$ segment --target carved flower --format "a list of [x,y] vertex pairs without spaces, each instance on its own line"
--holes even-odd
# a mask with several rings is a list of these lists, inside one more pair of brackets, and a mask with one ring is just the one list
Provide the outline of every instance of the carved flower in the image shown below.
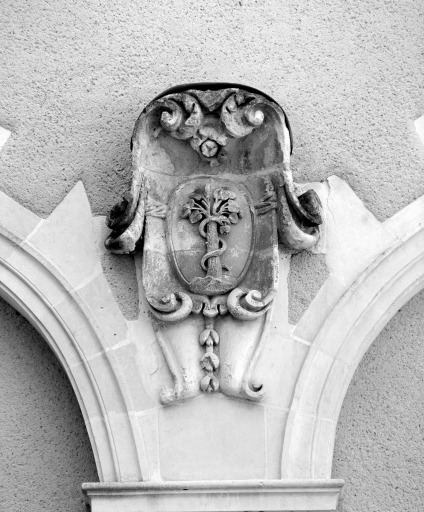
[[201,155],[202,159],[209,162],[211,166],[218,166],[222,164],[227,157],[227,153],[224,148],[228,142],[228,137],[225,129],[220,120],[213,115],[206,116],[202,125],[194,135],[190,141],[191,146]]
[[228,141],[228,137],[222,124],[213,116],[208,116],[205,120],[205,122],[203,126],[199,128],[198,135],[199,138],[203,139],[203,141],[208,139],[216,142],[220,146],[225,146]]

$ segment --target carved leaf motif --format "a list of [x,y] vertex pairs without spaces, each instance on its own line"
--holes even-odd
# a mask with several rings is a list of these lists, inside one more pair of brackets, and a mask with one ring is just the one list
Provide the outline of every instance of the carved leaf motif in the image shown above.
[[232,213],[229,215],[229,219],[232,224],[237,224],[238,222],[239,217],[238,217],[237,213]]
[[217,378],[212,374],[207,374],[206,376],[202,378],[200,385],[201,389],[205,392],[211,392],[218,391],[219,389],[219,382]]
[[240,212],[240,208],[238,204],[235,200],[229,200],[227,204],[227,207],[228,211],[236,213],[238,213]]
[[206,343],[210,336],[211,331],[210,329],[206,329],[202,331],[199,337],[199,341],[202,346]]
[[206,352],[208,353],[204,354],[200,361],[202,368],[206,371],[211,372],[215,370],[219,367],[219,359],[217,355],[215,353],[211,352]]
[[202,214],[198,211],[194,211],[189,215],[189,219],[192,224],[194,224],[198,222],[202,219]]
[[207,374],[209,375],[207,375],[201,379],[200,386],[202,390],[202,391],[206,392],[208,389],[211,379],[211,375]]
[[224,200],[235,199],[235,194],[231,191],[227,189],[221,188],[217,189],[215,189],[213,195],[216,200]]
[[212,329],[210,334],[214,344],[217,345],[219,344],[219,336],[217,331]]
[[200,201],[200,200],[205,198],[203,194],[197,193],[193,193],[191,196],[192,199],[188,202],[192,205],[190,206],[194,206],[195,205],[195,201]]
[[217,345],[219,342],[219,336],[217,332],[213,329],[204,329],[200,335],[199,336],[199,341],[202,346],[206,344],[208,346]]

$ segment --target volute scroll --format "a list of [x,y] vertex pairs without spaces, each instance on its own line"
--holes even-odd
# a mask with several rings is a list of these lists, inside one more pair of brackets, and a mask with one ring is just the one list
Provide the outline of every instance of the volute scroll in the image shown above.
[[[143,250],[143,286],[172,374],[178,381],[178,392],[164,392],[167,404],[204,392],[208,393],[220,391],[230,395],[251,400],[260,400],[265,391],[260,385],[252,385],[250,375],[266,336],[264,318],[272,308],[278,284],[278,244],[289,254],[310,248],[317,242],[322,221],[320,200],[312,189],[297,197],[290,166],[292,143],[290,127],[285,113],[275,101],[256,90],[230,85],[204,84],[170,91],[155,99],[146,107],[136,123],[132,139],[132,183],[130,191],[111,211],[107,222],[112,231],[105,243],[107,248],[119,254]],[[250,359],[246,360],[244,376],[235,377],[225,372],[220,356],[220,345],[231,344],[232,337],[237,335],[237,322],[256,322],[261,333],[246,337]],[[187,373],[187,358],[176,342],[177,326],[188,321],[198,332],[192,343],[198,343],[199,363]]]

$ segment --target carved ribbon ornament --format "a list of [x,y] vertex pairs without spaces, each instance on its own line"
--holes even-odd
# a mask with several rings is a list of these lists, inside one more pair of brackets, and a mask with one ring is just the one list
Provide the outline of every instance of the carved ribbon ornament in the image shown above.
[[[132,182],[130,191],[112,210],[108,218],[108,225],[112,231],[105,243],[107,248],[118,254],[132,253],[144,243],[143,284],[155,321],[155,327],[175,382],[175,389],[163,391],[162,402],[169,403],[202,392],[221,391],[241,397],[259,399],[264,391],[250,382],[250,373],[264,336],[253,342],[243,381],[228,384],[232,378],[226,378],[224,388],[220,373],[219,343],[232,341],[220,339],[218,323],[226,330],[238,328],[226,320],[229,316],[237,321],[260,321],[271,307],[278,283],[278,243],[288,252],[296,252],[313,247],[318,239],[321,221],[321,203],[313,189],[297,196],[290,166],[290,157],[292,146],[290,127],[282,108],[270,98],[257,91],[242,87],[207,84],[201,86],[181,88],[165,93],[147,106],[136,123],[132,139]],[[202,315],[205,324],[198,334],[198,341],[205,351],[199,363],[204,373],[196,387],[182,376],[184,354],[172,347],[172,326],[182,322],[191,315]]]

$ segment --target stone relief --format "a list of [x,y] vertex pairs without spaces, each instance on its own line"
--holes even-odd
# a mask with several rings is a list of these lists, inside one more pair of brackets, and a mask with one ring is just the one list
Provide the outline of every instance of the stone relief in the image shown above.
[[[278,245],[291,254],[311,248],[319,238],[319,226],[322,222],[320,201],[314,190],[297,193],[290,166],[292,143],[290,127],[283,109],[269,97],[248,88],[207,85],[175,89],[152,101],[143,111],[136,124],[132,139],[132,182],[130,192],[109,212],[108,225],[112,231],[104,243],[108,249],[118,254],[132,253],[137,250],[143,251],[143,285],[157,336],[174,381],[174,389],[163,389],[161,400],[165,404],[195,396],[201,392],[220,392],[237,397],[259,400],[264,392],[260,383],[251,383],[251,373],[266,334],[267,318],[278,284]],[[239,358],[243,368],[236,371],[229,358],[221,362],[219,345],[224,342],[231,347],[232,340],[241,337],[246,346]],[[248,321],[249,329],[240,329]],[[232,348],[223,352],[228,356]]]

